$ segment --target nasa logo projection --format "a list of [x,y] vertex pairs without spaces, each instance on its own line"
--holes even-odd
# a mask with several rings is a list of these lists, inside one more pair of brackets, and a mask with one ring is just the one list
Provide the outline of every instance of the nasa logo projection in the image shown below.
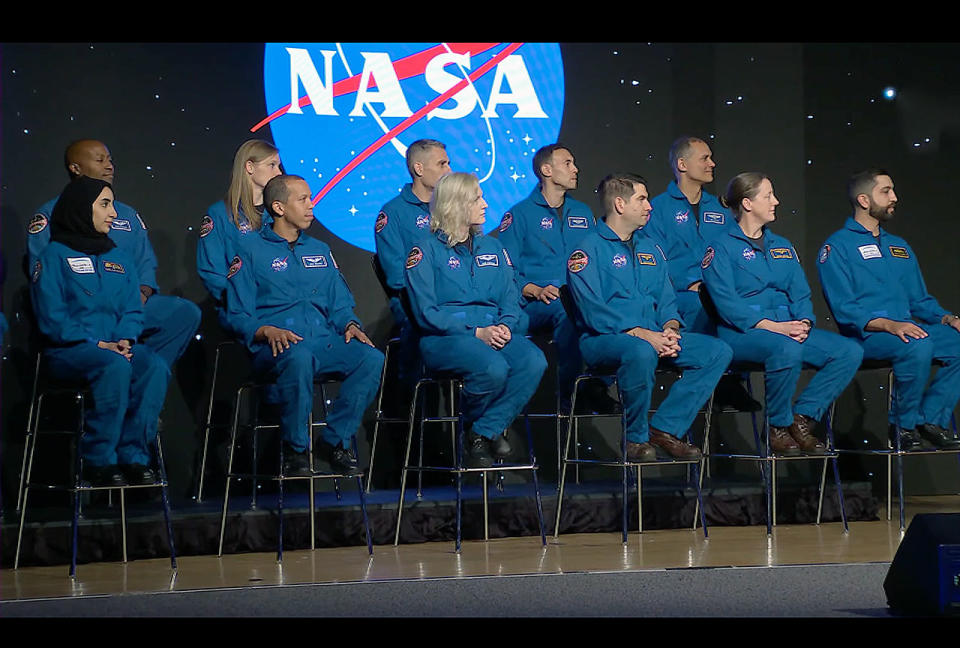
[[[404,159],[407,145],[423,137],[445,142],[452,170],[475,173],[482,183],[489,214],[500,214],[528,195],[537,182],[531,166],[534,151],[557,140],[564,106],[564,78],[558,43],[269,43],[265,45],[264,84],[268,115],[250,130],[258,137],[268,125],[286,172],[305,177],[313,190],[318,220],[342,240],[369,251],[374,251],[374,226],[382,205],[397,195],[410,178]],[[497,227],[498,218],[491,218],[485,225],[487,232]]]

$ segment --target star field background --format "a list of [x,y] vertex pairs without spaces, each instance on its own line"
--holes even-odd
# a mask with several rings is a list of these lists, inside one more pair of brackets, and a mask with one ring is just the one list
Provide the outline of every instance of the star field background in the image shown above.
[[[728,180],[741,171],[760,170],[771,175],[781,204],[774,230],[793,241],[805,266],[822,326],[830,327],[813,265],[818,247],[849,213],[844,184],[851,173],[872,163],[888,168],[896,183],[901,205],[889,229],[908,238],[919,256],[929,289],[948,310],[960,310],[958,287],[960,227],[952,205],[960,125],[960,94],[953,85],[960,68],[960,46],[948,44],[847,44],[578,43],[561,45],[566,79],[566,105],[559,139],[575,152],[581,186],[572,195],[599,211],[592,188],[611,170],[630,170],[647,177],[651,196],[661,193],[672,178],[665,159],[671,142],[678,134],[698,134],[710,143],[719,168],[710,192],[721,195]],[[117,164],[117,198],[140,209],[158,258],[160,290],[193,300],[203,307],[202,339],[193,344],[175,371],[164,414],[164,443],[174,498],[187,498],[192,490],[214,347],[223,336],[195,270],[196,227],[206,208],[224,194],[234,151],[266,113],[263,95],[263,44],[128,44],[4,44],[0,52],[2,143],[0,162],[0,239],[7,269],[2,305],[12,328],[5,343],[2,398],[3,492],[8,509],[16,491],[33,360],[27,350],[28,326],[20,314],[26,280],[20,269],[26,224],[38,205],[57,195],[67,181],[62,158],[66,143],[86,136],[106,142]],[[337,239],[322,227],[322,210],[310,233],[330,244],[358,301],[357,311],[378,347],[389,337],[392,320],[370,267],[370,254]],[[867,377],[841,402],[842,428],[885,430],[878,381]],[[953,457],[908,461],[908,492],[956,492],[960,487]],[[882,97],[887,86],[896,89],[892,101]],[[880,467],[854,466],[864,475]],[[270,139],[268,128],[256,135]]]

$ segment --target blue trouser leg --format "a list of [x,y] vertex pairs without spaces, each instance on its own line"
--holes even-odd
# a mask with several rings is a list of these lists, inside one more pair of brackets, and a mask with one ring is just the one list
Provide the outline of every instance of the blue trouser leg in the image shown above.
[[709,317],[702,305],[699,293],[688,290],[676,290],[677,308],[684,321],[684,331],[704,334],[717,337],[717,326]]
[[819,421],[830,405],[843,391],[856,374],[863,357],[863,349],[858,343],[835,333],[818,329],[812,329],[808,337],[801,345],[803,352],[803,363],[817,369],[816,374],[809,382],[794,404],[794,412]]
[[585,336],[580,341],[580,348],[584,359],[589,366],[610,366],[617,367],[617,377],[625,416],[627,441],[634,443],[643,443],[649,441],[649,430],[648,415],[658,358],[653,346],[642,339],[625,334]]
[[281,404],[280,424],[283,438],[297,453],[307,450],[309,416],[313,402],[313,378],[319,369],[317,359],[306,342],[295,343],[274,358],[268,345],[263,345],[253,356],[253,370],[259,378],[273,382],[276,386],[266,391],[267,400]]
[[143,305],[144,315],[144,330],[140,337],[141,343],[148,346],[165,361],[168,367],[172,368],[177,359],[183,354],[199,325],[201,317],[200,309],[192,302],[179,297],[155,294]]
[[311,344],[321,374],[343,375],[343,380],[337,397],[328,408],[325,427],[323,433],[323,440],[330,445],[342,444],[346,449],[360,426],[364,412],[376,395],[379,385],[384,359],[382,352],[355,339],[346,344],[342,336],[321,339],[321,344]]
[[558,299],[546,304],[538,300],[529,302],[524,307],[524,311],[529,318],[528,330],[534,332],[549,330],[557,350],[557,388],[561,396],[568,397],[572,390],[574,381],[579,373],[583,362],[578,343],[578,335],[575,327],[567,317],[560,300]]
[[390,310],[399,328],[399,337],[400,341],[398,353],[398,378],[400,382],[408,386],[411,391],[420,377],[420,368],[419,341],[417,335],[402,306],[401,301],[398,297],[391,297],[389,301]]
[[151,449],[156,442],[158,416],[163,407],[170,376],[170,368],[162,358],[146,345],[138,345],[133,348],[133,357],[131,361],[132,379],[129,402],[117,450],[119,464],[149,464],[151,459]]
[[[951,413],[960,395],[960,363],[958,359],[960,351],[957,332],[944,325],[921,325],[928,333],[928,338],[910,340],[905,343],[894,335],[880,332],[870,334],[862,343],[865,358],[892,361],[896,387],[895,399],[889,415],[889,421],[905,429],[912,429],[923,423],[933,423],[947,428]],[[933,359],[942,357],[946,365],[938,369],[937,375],[929,389],[925,390]]]
[[765,381],[766,407],[770,424],[779,427],[787,427],[793,423],[793,412],[791,402],[799,377],[803,361],[803,345],[784,335],[760,329],[751,329],[743,333],[721,326],[718,331],[720,339],[729,344],[733,351],[733,362],[751,362],[762,363],[765,368]]
[[462,404],[465,422],[473,425],[473,432],[488,438],[495,438],[503,432],[523,409],[536,390],[547,364],[541,351],[525,337],[516,335],[500,350],[493,349],[474,336],[453,335],[449,336],[428,336],[421,339],[420,348],[425,364],[431,371],[452,372],[463,377],[464,385]]
[[717,383],[731,361],[733,353],[729,346],[717,338],[695,333],[683,333],[680,343],[681,350],[677,358],[664,360],[666,364],[671,364],[683,370],[682,377],[671,386],[669,393],[657,410],[650,422],[653,427],[679,438],[684,436],[704,403],[708,400]]

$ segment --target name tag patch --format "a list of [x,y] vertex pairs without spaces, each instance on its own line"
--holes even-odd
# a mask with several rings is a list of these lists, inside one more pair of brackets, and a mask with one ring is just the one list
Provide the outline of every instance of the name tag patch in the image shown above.
[[111,229],[125,231],[132,231],[131,224],[129,220],[125,219],[115,219],[111,224]]
[[863,259],[879,258],[883,257],[877,245],[875,244],[868,244],[870,245],[859,246],[858,249]]
[[770,251],[771,259],[790,259],[794,258],[792,252],[791,248],[772,248]]
[[575,228],[579,228],[588,229],[588,222],[586,217],[571,217],[573,216],[567,218],[568,227]]
[[119,273],[124,274],[125,270],[122,264],[117,263],[109,261],[104,261],[103,264],[104,270],[111,272]]
[[892,256],[897,258],[901,258],[905,259],[910,258],[910,256],[905,247],[889,246],[889,250]]
[[725,221],[725,216],[723,213],[711,212],[704,212],[702,216],[702,220],[704,223],[717,224],[723,225]]
[[67,260],[69,266],[73,272],[80,274],[92,274],[96,272],[92,261],[89,257],[68,257]]
[[653,266],[657,265],[655,257],[653,254],[645,253],[641,253],[637,252],[637,258],[640,265],[646,265]]
[[304,267],[309,269],[318,268],[323,268],[328,267],[328,261],[324,255],[312,255],[308,256],[302,256],[302,262]]
[[476,261],[478,267],[499,266],[499,256],[496,254],[482,254],[475,257]]

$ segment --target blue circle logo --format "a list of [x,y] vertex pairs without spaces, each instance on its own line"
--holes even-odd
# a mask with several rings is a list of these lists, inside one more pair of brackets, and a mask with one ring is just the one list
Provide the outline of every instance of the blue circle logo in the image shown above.
[[[303,176],[314,191],[315,213],[324,226],[346,242],[369,251],[374,251],[374,226],[381,207],[411,181],[404,158],[407,144],[426,137],[445,143],[453,171],[473,172],[480,179],[490,214],[501,214],[530,193],[537,183],[531,167],[534,151],[557,140],[564,106],[564,77],[558,43],[268,43],[265,47],[264,84],[268,115],[251,129],[254,133],[269,124],[286,172]],[[495,229],[500,220],[489,217],[485,230]]]

